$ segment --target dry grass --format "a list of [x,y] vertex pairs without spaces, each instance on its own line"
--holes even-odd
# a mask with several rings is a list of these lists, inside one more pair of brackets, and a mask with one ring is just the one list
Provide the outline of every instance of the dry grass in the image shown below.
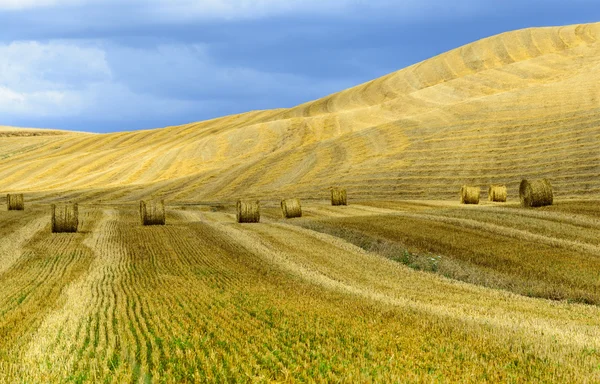
[[[570,209],[571,205],[565,205],[561,213],[553,214],[541,212],[526,216],[520,215],[524,210],[492,208],[468,210],[432,208],[425,213],[399,213],[395,215],[322,219],[301,224],[311,228],[341,237],[365,249],[374,251],[418,269],[433,271],[448,277],[490,287],[509,290],[523,295],[596,304],[600,304],[600,286],[597,280],[600,269],[596,260],[600,255],[598,227],[593,216],[587,218],[583,216],[574,219]],[[593,209],[597,201],[575,204],[581,210],[585,204]]]
[[[0,249],[10,250],[11,264],[5,264],[5,257],[0,263],[0,286],[3,293],[0,299],[0,365],[0,382],[12,383],[19,382],[48,382],[39,376],[35,379],[24,375],[24,368],[27,361],[27,351],[42,341],[37,335],[37,331],[46,318],[64,305],[64,293],[68,286],[88,272],[94,256],[90,249],[82,244],[85,235],[81,233],[64,236],[52,235],[48,229],[48,213],[46,209],[35,208],[29,209],[17,220],[4,225],[10,217],[7,212],[0,212],[0,219],[3,223],[0,230],[4,232],[0,242]],[[90,212],[86,211],[87,223],[92,223],[98,220],[98,211]],[[82,228],[88,232],[93,228],[86,225]],[[29,231],[20,233],[21,229]],[[8,244],[3,240],[10,240]]]
[[[563,201],[553,202],[553,205],[539,208],[536,212],[552,214],[553,212],[559,214],[560,220],[566,220],[570,217],[572,218],[577,215],[582,218],[586,218],[596,223],[600,223],[600,205],[597,200],[576,201]],[[566,213],[566,215],[560,215],[560,213]]]

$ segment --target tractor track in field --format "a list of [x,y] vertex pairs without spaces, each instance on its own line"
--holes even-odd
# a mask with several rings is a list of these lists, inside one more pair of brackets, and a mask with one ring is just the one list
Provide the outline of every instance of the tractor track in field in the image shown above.
[[0,275],[6,271],[18,261],[23,252],[23,246],[45,228],[46,225],[49,221],[49,217],[46,216],[33,219],[23,226],[0,238]]

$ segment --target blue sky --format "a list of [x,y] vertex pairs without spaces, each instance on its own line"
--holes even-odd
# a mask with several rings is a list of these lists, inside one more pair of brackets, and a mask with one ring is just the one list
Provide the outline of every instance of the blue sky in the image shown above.
[[600,7],[595,0],[534,0],[530,1],[428,0],[329,0],[47,0],[0,0],[0,125],[56,128],[100,132],[131,130],[181,124],[250,110],[290,107],[373,79],[478,39],[513,29],[600,21]]

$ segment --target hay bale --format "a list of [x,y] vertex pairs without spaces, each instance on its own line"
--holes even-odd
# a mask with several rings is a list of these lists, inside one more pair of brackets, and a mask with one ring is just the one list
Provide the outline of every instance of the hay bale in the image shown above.
[[553,193],[551,185],[547,179],[541,179],[530,181],[523,179],[520,185],[519,193],[522,206],[527,207],[539,207],[553,204]]
[[507,196],[507,189],[505,185],[490,185],[489,189],[488,190],[488,200],[494,202],[506,202]]
[[331,190],[331,200],[332,206],[336,206],[347,205],[347,193],[345,189],[341,189],[333,188]]
[[480,199],[480,187],[476,187],[464,185],[461,188],[460,192],[461,198],[461,204],[478,204]]
[[302,217],[302,212],[300,200],[296,198],[291,199],[285,199],[281,201],[281,206],[284,219],[285,218],[293,218]]
[[56,204],[52,204],[52,232],[55,233],[73,233],[77,232],[78,226],[78,204],[76,203],[74,204],[66,204],[57,206]]
[[258,200],[254,201],[246,201],[238,200],[236,205],[237,209],[236,219],[238,223],[258,223],[260,220],[260,203]]
[[166,221],[165,215],[164,200],[153,200],[149,201],[140,201],[140,216],[142,226],[161,225],[165,225]]
[[15,210],[20,211],[24,210],[24,199],[23,194],[7,194],[7,210],[12,211],[10,210]]

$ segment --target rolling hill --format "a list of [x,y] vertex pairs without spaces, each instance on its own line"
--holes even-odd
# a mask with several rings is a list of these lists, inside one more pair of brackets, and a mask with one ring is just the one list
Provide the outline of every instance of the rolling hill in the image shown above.
[[32,192],[35,200],[78,198],[83,201],[129,201],[157,195],[178,202],[230,200],[241,196],[273,199],[289,195],[305,198],[324,198],[330,185],[346,186],[353,198],[454,199],[461,184],[507,183],[510,197],[515,199],[520,178],[543,177],[550,179],[559,198],[599,196],[600,188],[600,24],[525,29],[483,39],[361,85],[293,108],[251,112],[197,123],[143,131],[102,134],[50,132],[0,128],[0,190],[8,192]]

